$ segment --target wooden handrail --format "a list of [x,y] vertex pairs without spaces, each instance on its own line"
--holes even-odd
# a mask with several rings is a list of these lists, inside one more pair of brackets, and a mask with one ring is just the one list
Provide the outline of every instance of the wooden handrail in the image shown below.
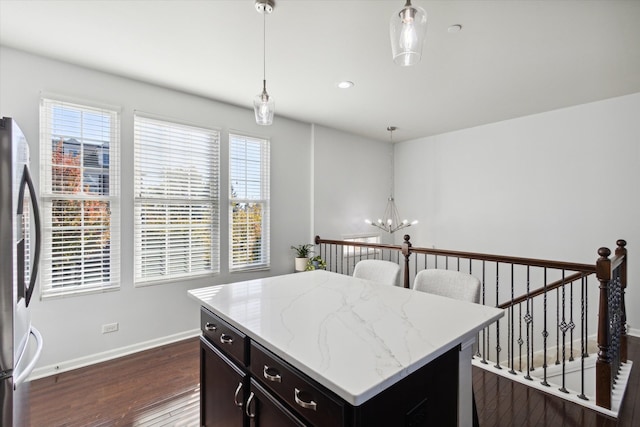
[[498,308],[505,309],[512,307],[525,301],[561,287],[567,284],[569,284],[584,277],[588,276],[593,273],[578,272],[567,277],[563,279],[560,279],[547,285],[546,287],[544,286],[537,289],[521,296],[508,301],[502,304],[498,305]]
[[331,244],[343,246],[364,247],[370,248],[385,249],[401,251],[402,247],[398,245],[382,244],[373,243],[355,242],[339,240],[334,240],[322,239],[317,235],[314,242],[316,245],[323,244]]
[[444,256],[448,256],[485,261],[505,263],[519,265],[526,265],[538,267],[546,267],[552,269],[561,269],[573,271],[579,271],[591,274],[595,272],[595,265],[578,263],[538,259],[479,253],[458,251],[423,248],[412,248],[411,252],[417,253]]
[[518,265],[526,265],[538,267],[544,267],[552,269],[561,269],[591,274],[596,272],[596,265],[568,262],[518,257],[500,255],[438,249],[418,247],[413,247],[409,241],[410,235],[404,235],[404,245],[395,245],[357,242],[323,239],[318,236],[315,237],[315,244],[328,244],[348,246],[374,248],[401,251],[405,250],[404,247],[408,243],[408,253],[409,257],[413,253],[440,256],[447,256],[484,261],[513,264]]

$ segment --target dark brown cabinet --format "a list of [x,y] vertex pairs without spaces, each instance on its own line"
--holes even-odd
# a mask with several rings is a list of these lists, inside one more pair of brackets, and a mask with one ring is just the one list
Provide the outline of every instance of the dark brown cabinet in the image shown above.
[[360,427],[379,425],[390,426],[457,426],[458,387],[458,347],[454,347],[436,359],[389,387],[359,406],[353,406],[335,394],[259,344],[249,339],[246,335],[203,307],[201,313],[203,334],[201,338],[201,424],[208,427],[262,427],[313,426],[332,427],[337,426]]
[[245,426],[244,411],[245,392],[248,385],[248,377],[246,373],[226,357],[205,338],[201,337],[201,368],[200,372],[201,396],[201,424],[208,427]]
[[276,399],[253,379],[250,379],[250,393],[247,402],[247,407],[246,411],[250,422],[251,427],[304,427],[306,424]]
[[342,425],[345,418],[345,402],[337,397],[333,397],[331,392],[325,389],[258,344],[251,342],[250,347],[251,360],[250,371],[253,377],[258,379],[267,386],[272,393],[276,395],[289,406],[293,408],[311,424],[321,426],[337,426]]

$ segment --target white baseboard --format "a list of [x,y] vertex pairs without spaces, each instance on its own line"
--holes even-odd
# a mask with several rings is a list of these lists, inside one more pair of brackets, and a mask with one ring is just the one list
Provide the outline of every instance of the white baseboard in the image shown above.
[[630,335],[636,337],[640,337],[640,329],[630,328],[629,326],[628,331],[628,335]]
[[92,365],[142,351],[194,337],[199,336],[201,332],[199,328],[194,330],[188,331],[143,342],[132,345],[94,354],[79,358],[66,361],[53,365],[45,366],[34,369],[29,377],[29,381]]

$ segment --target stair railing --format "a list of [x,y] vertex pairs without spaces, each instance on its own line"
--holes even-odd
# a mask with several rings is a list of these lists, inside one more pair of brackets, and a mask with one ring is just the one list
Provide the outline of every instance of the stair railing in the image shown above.
[[[402,285],[408,289],[418,271],[428,268],[441,268],[467,272],[479,278],[482,284],[480,303],[508,310],[505,317],[479,333],[475,355],[484,364],[492,363],[495,369],[507,368],[510,374],[523,375],[525,379],[534,381],[533,372],[542,367],[542,374],[537,376],[543,386],[552,387],[547,378],[549,365],[559,365],[562,371],[559,392],[570,393],[565,384],[567,366],[580,356],[580,392],[577,396],[582,399],[589,399],[585,393],[585,359],[589,357],[590,331],[597,330],[598,357],[596,363],[596,405],[610,409],[613,385],[621,363],[626,362],[626,313],[624,304],[627,254],[625,240],[618,240],[614,259],[609,259],[610,249],[599,248],[600,257],[595,264],[585,264],[416,247],[411,244],[409,235],[405,235],[402,245],[394,245],[323,239],[316,235],[317,253],[326,261],[328,270],[350,275],[358,261],[365,259],[383,259],[400,264],[403,268]],[[597,317],[590,313],[589,299],[599,298]]]

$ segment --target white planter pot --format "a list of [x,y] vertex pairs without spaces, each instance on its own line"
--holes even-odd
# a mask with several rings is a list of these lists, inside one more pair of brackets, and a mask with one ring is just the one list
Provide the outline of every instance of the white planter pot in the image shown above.
[[302,258],[295,257],[295,271],[305,271],[307,263],[309,259],[308,257]]

